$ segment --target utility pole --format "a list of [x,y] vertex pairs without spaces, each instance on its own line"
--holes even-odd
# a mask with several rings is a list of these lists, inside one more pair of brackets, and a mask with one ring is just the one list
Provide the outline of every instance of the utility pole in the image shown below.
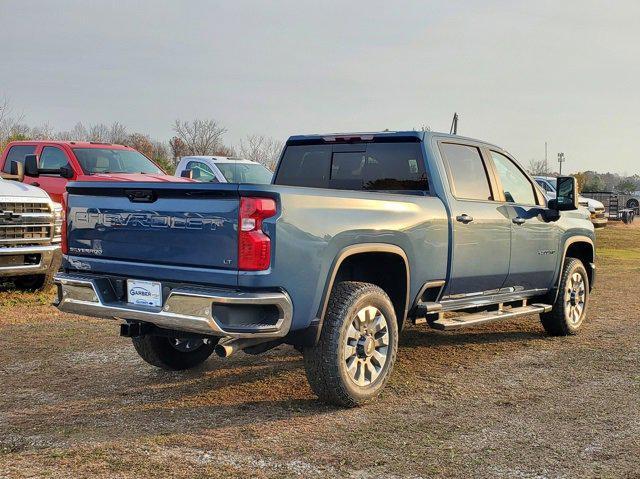
[[562,165],[565,160],[565,156],[564,153],[560,152],[562,153],[558,153],[558,162],[560,166],[559,165],[559,170],[560,176],[562,173]]
[[547,173],[549,172],[548,163],[548,159],[547,150],[548,152],[547,145],[547,141],[545,141],[545,173]]

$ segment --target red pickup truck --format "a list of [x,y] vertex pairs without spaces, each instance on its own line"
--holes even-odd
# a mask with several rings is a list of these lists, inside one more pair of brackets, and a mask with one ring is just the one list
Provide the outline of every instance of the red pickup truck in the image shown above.
[[[187,179],[166,175],[158,165],[136,150],[128,146],[91,142],[61,141],[16,141],[8,144],[2,154],[0,161],[0,170],[5,173],[12,173],[12,162],[23,163],[25,173],[24,182],[44,189],[55,202],[62,203],[62,197],[68,181],[192,181]],[[25,165],[25,157],[36,155],[36,165]]]

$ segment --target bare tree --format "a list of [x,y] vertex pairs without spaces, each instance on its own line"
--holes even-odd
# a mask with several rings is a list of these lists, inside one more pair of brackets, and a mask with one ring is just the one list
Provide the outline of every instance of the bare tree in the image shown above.
[[87,140],[94,142],[107,143],[109,142],[110,128],[106,125],[102,123],[90,125],[88,129],[88,135]]
[[51,140],[57,137],[57,135],[54,131],[53,127],[49,123],[45,123],[39,126],[31,128],[29,135],[32,139],[45,140]]
[[181,157],[187,155],[187,148],[184,142],[178,137],[173,137],[169,142],[169,146],[171,150],[172,156],[173,161],[176,166],[179,161]]
[[2,97],[0,100],[0,147],[3,147],[6,142],[16,138],[27,138],[29,131],[29,127],[21,123],[23,119],[23,115],[15,113],[8,98]]
[[219,156],[232,157],[236,156],[236,152],[234,147],[222,144],[215,150],[214,155]]
[[528,169],[530,174],[540,176],[548,176],[550,173],[546,160],[540,160],[530,159]]
[[113,122],[109,129],[108,138],[109,143],[121,144],[126,144],[129,135],[128,135],[126,127],[120,123],[116,121],[117,122]]
[[197,119],[192,121],[186,121],[176,120],[173,128],[176,133],[178,138],[184,143],[188,154],[197,155],[213,155],[222,144],[222,137],[227,130],[214,119],[203,120]]
[[248,135],[245,139],[240,141],[239,148],[239,153],[242,158],[260,163],[269,169],[273,171],[281,153],[283,148],[283,143],[271,137],[260,135]]

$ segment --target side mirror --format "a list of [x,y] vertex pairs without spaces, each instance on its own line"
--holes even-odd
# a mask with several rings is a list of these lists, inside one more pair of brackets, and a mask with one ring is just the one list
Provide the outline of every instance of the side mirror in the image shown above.
[[60,168],[60,176],[63,178],[67,179],[71,179],[74,177],[74,173],[71,168],[70,169],[68,166],[64,166]]
[[189,169],[186,169],[182,171],[180,176],[183,178],[193,179],[193,170]]
[[23,163],[14,160],[11,164],[11,175],[13,175],[17,181],[22,182],[24,179],[25,173],[25,169]]
[[24,174],[27,176],[36,178],[39,177],[40,172],[39,171],[37,161],[37,155],[26,155],[24,163]]
[[556,199],[550,200],[548,204],[549,208],[558,211],[578,210],[577,180],[573,177],[557,177]]

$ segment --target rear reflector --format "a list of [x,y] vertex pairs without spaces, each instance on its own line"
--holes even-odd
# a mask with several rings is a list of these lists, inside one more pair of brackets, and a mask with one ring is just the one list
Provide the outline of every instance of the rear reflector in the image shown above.
[[239,269],[245,271],[261,271],[270,268],[271,252],[271,244],[269,236],[266,235],[262,229],[262,223],[264,219],[274,216],[276,213],[276,203],[272,198],[241,197],[240,202],[239,219],[238,223],[239,227],[238,238],[239,238],[238,265]]

